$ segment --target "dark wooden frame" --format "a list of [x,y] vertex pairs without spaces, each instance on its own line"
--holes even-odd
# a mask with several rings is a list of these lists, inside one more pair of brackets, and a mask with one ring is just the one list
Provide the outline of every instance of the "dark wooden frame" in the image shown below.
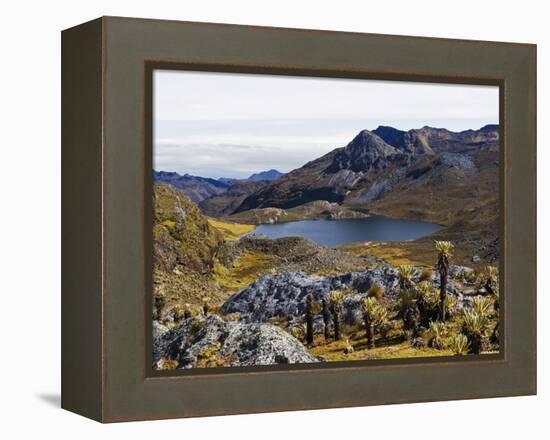
[[[62,32],[62,407],[102,422],[244,413],[535,394],[536,384],[536,46],[531,45],[197,23],[105,17]],[[155,373],[150,369],[151,239],[151,73],[154,68],[437,82],[499,85],[501,93],[501,250],[501,268],[505,307],[500,314],[505,326],[500,355],[412,360],[331,363],[313,367],[308,365],[195,370],[178,374]]]

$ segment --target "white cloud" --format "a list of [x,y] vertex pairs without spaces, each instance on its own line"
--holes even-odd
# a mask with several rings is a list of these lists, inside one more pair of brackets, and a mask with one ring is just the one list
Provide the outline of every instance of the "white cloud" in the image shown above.
[[240,177],[269,168],[276,168],[286,172],[335,148],[346,145],[357,132],[364,128],[373,129],[380,125],[389,125],[405,130],[428,125],[448,128],[456,131],[498,122],[498,88],[489,86],[473,86],[355,80],[305,78],[263,75],[223,74],[196,72],[156,71],[154,76],[155,168],[213,177]]

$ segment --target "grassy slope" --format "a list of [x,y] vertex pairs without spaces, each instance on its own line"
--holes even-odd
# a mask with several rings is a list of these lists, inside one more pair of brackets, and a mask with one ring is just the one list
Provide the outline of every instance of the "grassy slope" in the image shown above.
[[255,225],[234,223],[230,222],[226,222],[210,218],[208,220],[209,225],[220,232],[225,240],[237,240],[243,235],[247,233],[251,232],[255,229]]
[[255,226],[221,222],[206,218],[194,203],[170,186],[157,184],[154,188],[154,206],[155,210],[153,231],[154,263],[153,281],[155,293],[164,296],[168,306],[175,304],[200,304],[203,297],[208,295],[214,303],[227,299],[227,294],[217,281],[216,275],[221,265],[219,261],[223,258],[228,240],[235,240],[243,233],[253,230]]
[[[433,238],[413,241],[389,242],[367,242],[347,243],[338,247],[339,249],[360,257],[372,256],[380,258],[395,266],[406,265],[412,265],[427,268],[433,268],[437,260],[437,255],[434,246]],[[476,249],[475,245],[463,243],[455,247],[452,262],[453,264],[462,265],[473,267],[481,266],[485,267],[486,263],[473,264],[470,259]]]

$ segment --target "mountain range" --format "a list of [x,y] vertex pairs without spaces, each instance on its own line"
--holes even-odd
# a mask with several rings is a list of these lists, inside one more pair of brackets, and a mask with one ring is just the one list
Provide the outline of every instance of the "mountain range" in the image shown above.
[[[253,185],[247,185],[247,182],[252,182],[263,183],[275,180],[285,175],[274,169],[269,170],[255,173],[244,179],[224,178],[213,179],[187,174],[181,175],[176,172],[158,171],[154,171],[154,181],[158,183],[163,183],[171,185],[190,198],[193,202],[198,203],[202,201],[221,194],[238,185],[243,184],[243,188],[249,188],[247,194],[257,187]],[[238,188],[234,193],[239,194]]]
[[[156,173],[155,177],[158,181],[171,184],[185,193],[208,215],[243,218],[243,214],[253,210],[257,219],[262,209],[278,208],[287,210],[319,200],[335,203],[343,207],[361,212],[400,218],[430,221],[446,226],[445,232],[463,238],[466,231],[469,238],[497,238],[499,159],[499,125],[486,125],[480,129],[455,132],[442,128],[426,127],[405,131],[383,125],[371,131],[362,129],[345,147],[338,148],[284,175],[273,170],[252,175],[248,179],[230,182],[185,175],[167,180],[167,173]],[[261,179],[262,175],[274,180]]]

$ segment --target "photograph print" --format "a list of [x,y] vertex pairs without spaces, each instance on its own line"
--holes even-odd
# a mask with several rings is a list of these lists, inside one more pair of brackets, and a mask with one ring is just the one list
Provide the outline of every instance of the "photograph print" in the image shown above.
[[500,167],[499,86],[203,72],[154,69],[152,81],[153,219],[152,232],[152,367],[154,371],[440,357],[498,354],[500,349],[499,273],[500,245],[499,186]]

